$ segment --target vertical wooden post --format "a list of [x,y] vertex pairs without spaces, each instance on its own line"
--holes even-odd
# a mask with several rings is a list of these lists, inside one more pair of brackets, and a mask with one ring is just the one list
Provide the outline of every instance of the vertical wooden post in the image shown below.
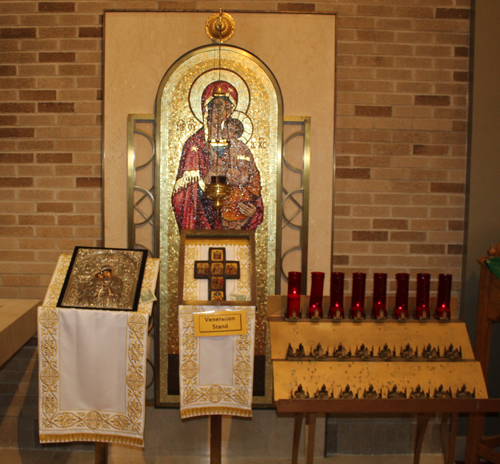
[[108,444],[106,443],[100,443],[96,442],[95,445],[95,464],[107,464],[108,462]]
[[[490,306],[490,291],[492,279],[496,279],[489,270],[484,263],[484,257],[479,260],[481,266],[480,277],[479,298],[478,302],[475,341],[474,354],[476,360],[480,362],[486,383],[487,383],[491,342],[492,316],[494,311]],[[484,418],[484,413],[474,413],[469,415],[465,459],[468,464],[479,464],[478,445],[483,438]],[[493,244],[488,253],[489,258],[500,255],[500,249],[495,250]]]
[[293,444],[292,455],[292,464],[298,464],[298,457],[300,442],[300,438],[303,418],[304,414],[302,413],[295,413],[294,426]]
[[[443,442],[443,446],[444,464],[455,464],[455,455],[456,439],[458,424],[458,413],[452,413],[443,415],[443,421],[441,426],[442,432],[442,438],[446,438]],[[449,418],[449,424],[447,423]]]
[[211,415],[210,418],[210,464],[221,464],[221,460],[222,436],[222,415]]
[[431,416],[431,414],[417,414],[417,424],[415,440],[414,455],[414,464],[419,464],[420,461],[420,457],[426,429]]
[[314,459],[315,435],[316,413],[306,413],[306,425],[308,425],[307,449],[306,464],[313,464]]

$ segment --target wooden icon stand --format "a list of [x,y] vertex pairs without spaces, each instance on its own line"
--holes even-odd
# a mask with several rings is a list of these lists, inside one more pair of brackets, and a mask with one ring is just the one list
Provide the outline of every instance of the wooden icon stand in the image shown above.
[[222,448],[222,415],[211,415],[210,418],[210,464],[221,464]]

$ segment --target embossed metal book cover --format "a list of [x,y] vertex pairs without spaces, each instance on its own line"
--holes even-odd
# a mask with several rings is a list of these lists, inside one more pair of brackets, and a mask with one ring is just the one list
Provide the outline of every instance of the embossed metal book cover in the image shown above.
[[143,250],[134,250],[111,248],[75,247],[71,262],[59,299],[57,306],[63,308],[96,309],[136,311],[138,306],[141,288],[147,256],[147,252]]

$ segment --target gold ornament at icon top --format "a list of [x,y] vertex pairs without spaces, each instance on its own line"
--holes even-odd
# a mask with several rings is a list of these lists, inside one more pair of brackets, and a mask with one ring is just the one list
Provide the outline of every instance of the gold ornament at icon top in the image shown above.
[[227,41],[234,35],[235,29],[235,24],[234,20],[231,15],[222,11],[222,8],[219,12],[212,15],[207,19],[206,24],[206,32],[209,38],[219,43],[223,43]]

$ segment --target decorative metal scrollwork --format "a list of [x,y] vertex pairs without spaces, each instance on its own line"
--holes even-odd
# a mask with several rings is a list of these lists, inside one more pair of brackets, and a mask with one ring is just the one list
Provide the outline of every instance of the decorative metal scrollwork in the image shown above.
[[[282,284],[287,282],[288,271],[300,269],[303,275],[307,277],[308,243],[309,195],[310,163],[311,137],[311,117],[285,117],[284,126],[284,140],[282,174],[283,172],[282,213],[281,266],[282,288],[287,288]],[[306,294],[307,278],[303,278],[301,293]]]
[[154,115],[128,115],[128,238],[128,248],[141,249],[146,249],[152,258],[158,255],[155,245],[154,235],[155,233],[154,212],[155,199],[154,192],[155,164],[154,121]]

